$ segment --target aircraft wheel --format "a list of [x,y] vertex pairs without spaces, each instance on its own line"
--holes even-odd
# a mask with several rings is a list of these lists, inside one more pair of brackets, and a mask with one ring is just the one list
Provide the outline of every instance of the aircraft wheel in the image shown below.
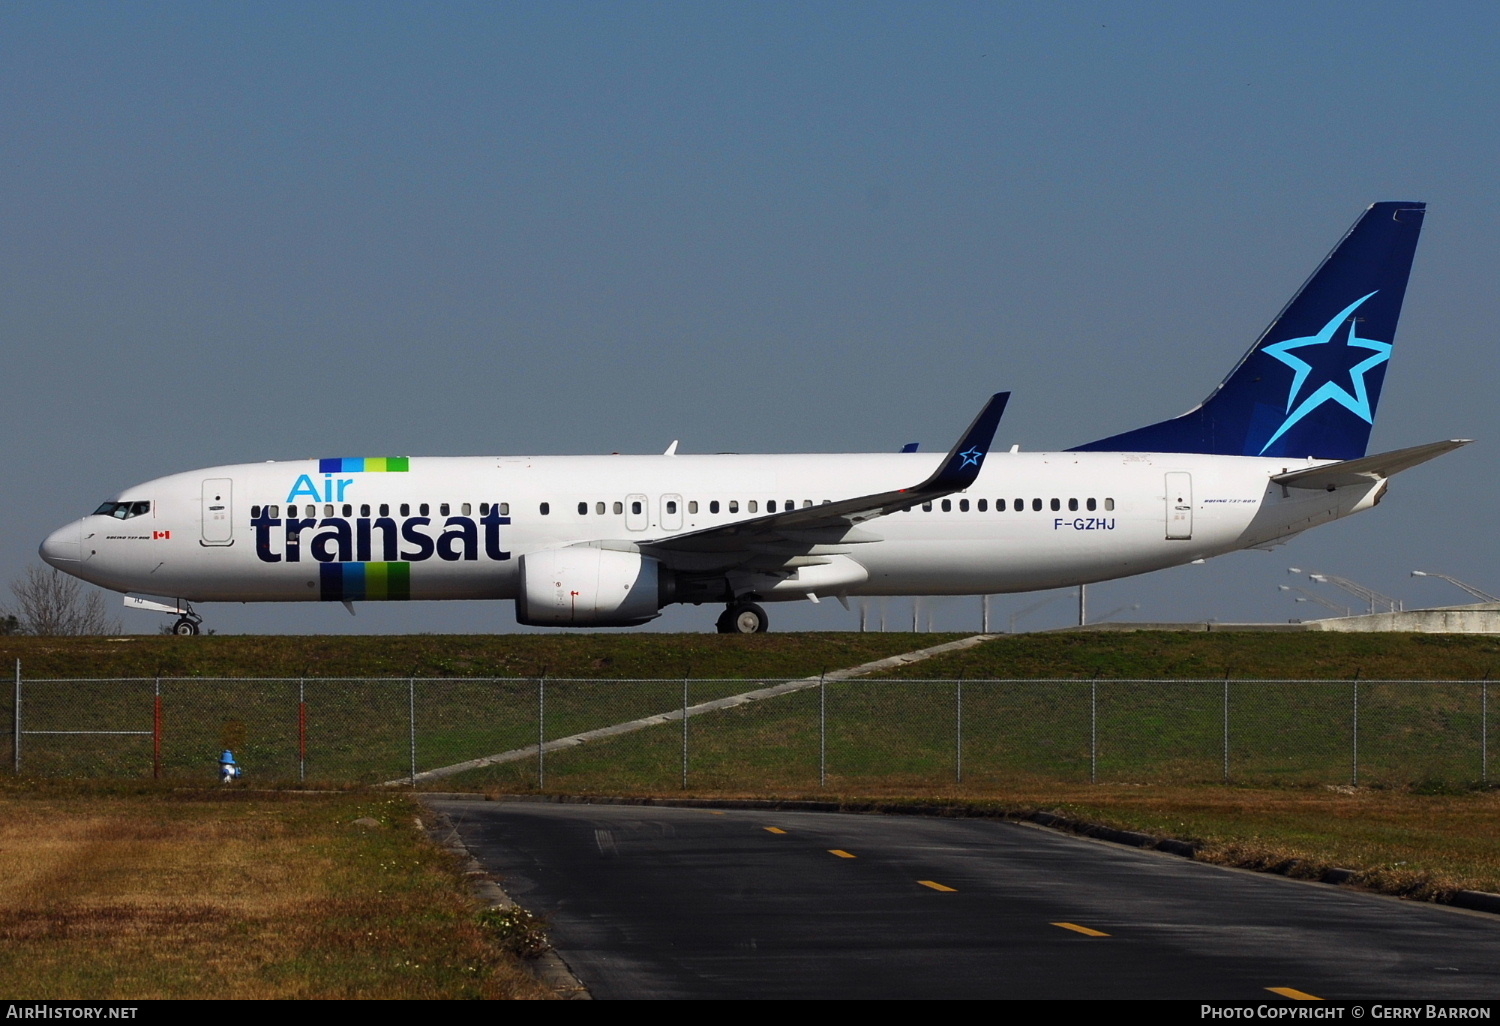
[[727,612],[730,629],[727,633],[747,634],[762,633],[768,631],[768,617],[763,608],[753,603],[742,603],[732,606]]
[[197,635],[200,633],[198,625],[192,621],[186,618],[181,618],[175,622],[173,629],[173,633],[180,636],[188,636]]

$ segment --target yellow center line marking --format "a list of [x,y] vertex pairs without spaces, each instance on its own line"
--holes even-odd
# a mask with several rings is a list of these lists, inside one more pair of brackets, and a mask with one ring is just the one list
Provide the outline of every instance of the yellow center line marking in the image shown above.
[[917,881],[921,885],[940,892],[956,892],[956,889],[930,880],[921,880]]
[[1290,987],[1267,987],[1266,989],[1281,996],[1296,1000],[1320,1001],[1324,999]]
[[1056,922],[1050,924],[1058,927],[1092,937],[1106,937],[1111,936],[1107,933],[1076,924],[1065,922]]
[[783,829],[774,826],[764,827],[765,830],[774,834],[785,834],[788,832]]
[[848,859],[854,859],[856,856],[842,849],[829,849],[830,853],[841,858]]

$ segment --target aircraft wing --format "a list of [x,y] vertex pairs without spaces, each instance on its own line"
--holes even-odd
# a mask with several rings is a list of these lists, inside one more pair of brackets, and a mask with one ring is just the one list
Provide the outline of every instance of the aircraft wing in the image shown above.
[[1272,476],[1272,481],[1285,487],[1325,490],[1332,490],[1341,486],[1369,484],[1438,457],[1470,443],[1469,439],[1451,439]]
[[824,555],[846,551],[845,546],[880,540],[877,536],[858,531],[856,524],[969,488],[977,477],[1011,393],[994,394],[938,467],[927,479],[910,487],[834,501],[640,543],[638,550],[677,570],[708,573],[734,569],[778,569],[793,564],[798,557]]

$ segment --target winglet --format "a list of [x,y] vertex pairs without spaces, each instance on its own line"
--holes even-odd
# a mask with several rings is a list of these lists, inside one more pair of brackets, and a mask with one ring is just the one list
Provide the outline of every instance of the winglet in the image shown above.
[[960,491],[970,486],[978,476],[1010,396],[1008,392],[994,394],[951,450],[937,471],[927,480],[911,491]]

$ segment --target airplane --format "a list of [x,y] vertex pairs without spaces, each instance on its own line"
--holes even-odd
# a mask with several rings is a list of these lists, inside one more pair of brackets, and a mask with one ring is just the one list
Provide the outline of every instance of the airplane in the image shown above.
[[1207,399],[1180,416],[1056,452],[989,451],[1010,393],[995,393],[944,456],[918,452],[846,454],[679,455],[676,442],[661,455],[466,457],[347,457],[221,466],[163,477],[125,490],[41,542],[40,557],[59,570],[126,595],[127,606],[176,614],[175,634],[197,634],[202,620],[192,603],[321,601],[352,604],[366,601],[512,599],[519,624],[546,627],[613,627],[645,624],[672,603],[723,604],[719,633],[760,633],[769,628],[764,603],[868,596],[997,594],[1051,589],[1127,577],[1249,548],[1269,547],[1303,531],[1376,506],[1393,475],[1469,443],[1457,438],[1368,456],[1366,452],[1425,209],[1420,202],[1379,202],[1369,207]]

